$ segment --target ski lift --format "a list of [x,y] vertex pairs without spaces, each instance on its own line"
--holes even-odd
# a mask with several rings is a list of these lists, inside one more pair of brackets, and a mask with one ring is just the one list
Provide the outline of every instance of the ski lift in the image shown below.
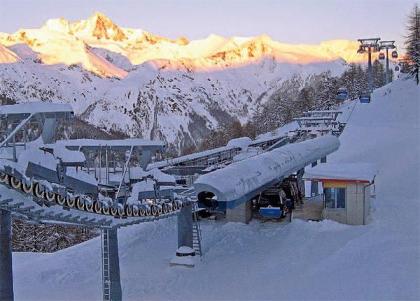
[[392,58],[398,58],[398,54],[397,51],[394,50],[392,53]]
[[362,93],[359,97],[360,103],[370,103],[371,99],[371,96],[369,92],[366,92]]
[[379,52],[379,60],[384,60],[385,59],[385,55],[382,51],[380,54]]
[[343,87],[340,87],[337,92],[336,96],[336,100],[340,101],[344,101],[347,100],[348,96],[348,93],[347,88]]

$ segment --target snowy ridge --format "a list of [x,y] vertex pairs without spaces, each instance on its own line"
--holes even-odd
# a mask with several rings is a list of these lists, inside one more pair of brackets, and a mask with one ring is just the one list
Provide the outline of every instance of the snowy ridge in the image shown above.
[[[374,164],[380,169],[376,179],[376,197],[370,223],[365,226],[349,226],[330,221],[316,222],[306,222],[295,220],[290,224],[283,226],[276,223],[262,223],[254,222],[249,225],[233,223],[222,224],[211,222],[202,224],[205,258],[194,269],[170,268],[167,264],[177,248],[176,220],[172,219],[121,229],[119,233],[122,283],[124,300],[146,299],[151,300],[278,300],[280,295],[284,300],[420,300],[419,278],[420,226],[418,216],[420,209],[419,191],[420,147],[418,140],[420,113],[418,109],[419,87],[410,81],[397,81],[375,91],[370,104],[357,104],[343,133],[340,137],[341,148],[330,158],[330,162],[365,162]],[[94,239],[80,245],[52,254],[14,253],[15,300],[56,300],[65,297],[72,300],[101,299],[100,252],[100,239]]]
[[154,35],[140,29],[122,28],[100,13],[96,13],[88,19],[74,22],[63,19],[50,19],[40,29],[22,29],[12,34],[0,33],[0,97],[17,101],[52,101],[72,104],[77,115],[96,126],[108,131],[119,131],[134,137],[164,140],[177,150],[197,145],[211,130],[235,120],[245,123],[253,116],[257,107],[266,101],[281,84],[295,75],[299,75],[304,79],[312,75],[329,71],[334,75],[340,75],[346,68],[348,62],[362,60],[364,56],[356,55],[357,42],[341,40],[329,41],[316,45],[291,45],[278,42],[265,35],[254,37],[235,37],[227,38],[215,35],[211,35],[204,39],[192,41],[182,38],[174,40]]

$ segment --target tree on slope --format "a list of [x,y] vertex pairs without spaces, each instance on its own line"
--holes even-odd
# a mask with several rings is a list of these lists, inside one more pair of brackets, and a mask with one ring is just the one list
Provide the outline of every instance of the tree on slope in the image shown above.
[[405,47],[406,45],[407,56],[408,70],[410,75],[416,79],[417,84],[419,84],[420,55],[420,13],[417,3],[408,18],[408,27],[407,25],[408,35],[406,36]]

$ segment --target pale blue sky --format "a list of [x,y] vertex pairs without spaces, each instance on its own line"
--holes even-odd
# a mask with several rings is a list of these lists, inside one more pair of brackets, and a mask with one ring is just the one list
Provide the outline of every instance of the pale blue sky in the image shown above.
[[119,25],[128,27],[141,28],[150,32],[172,38],[184,36],[190,39],[203,38],[212,33],[228,36],[248,36],[266,33],[276,40],[289,43],[317,43],[323,40],[334,39],[356,39],[360,37],[380,37],[384,39],[394,39],[401,43],[404,34],[406,17],[416,1],[412,0],[256,0],[172,0],[24,0],[0,0],[0,32],[13,32],[20,28],[30,28],[39,27],[49,18],[63,17],[72,20],[85,19],[97,10],[107,15]]

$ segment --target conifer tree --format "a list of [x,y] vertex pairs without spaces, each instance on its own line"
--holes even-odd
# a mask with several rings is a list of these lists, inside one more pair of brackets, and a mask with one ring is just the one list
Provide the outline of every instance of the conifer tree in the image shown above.
[[408,33],[406,37],[405,44],[406,49],[407,53],[407,65],[410,76],[416,79],[417,84],[419,84],[420,55],[420,13],[417,3],[408,18],[408,22],[407,27]]

